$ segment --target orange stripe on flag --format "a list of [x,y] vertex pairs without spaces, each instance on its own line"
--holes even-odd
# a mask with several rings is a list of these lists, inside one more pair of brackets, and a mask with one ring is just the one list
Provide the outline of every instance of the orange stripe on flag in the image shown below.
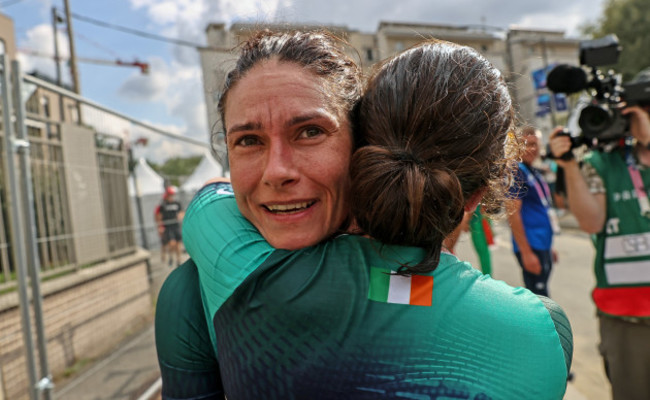
[[413,275],[411,277],[411,285],[410,300],[409,304],[414,305],[427,306],[431,306],[432,304],[433,280],[433,276]]

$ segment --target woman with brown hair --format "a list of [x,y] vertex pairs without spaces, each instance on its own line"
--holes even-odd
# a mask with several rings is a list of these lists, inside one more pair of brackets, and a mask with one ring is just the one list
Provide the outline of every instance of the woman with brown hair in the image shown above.
[[[268,248],[298,249],[316,244],[345,229],[349,222],[349,166],[356,139],[353,135],[353,115],[362,91],[361,71],[348,54],[352,49],[339,39],[326,32],[277,32],[262,31],[255,34],[241,45],[239,59],[227,77],[219,104],[222,122],[227,131],[227,140],[232,182],[238,194],[237,203],[232,205],[240,220],[246,222],[246,227],[257,235],[261,232],[269,243],[260,238],[256,242],[265,246],[250,261],[235,247],[227,247],[228,257],[237,265],[229,272],[218,272],[214,275],[229,280],[230,273],[244,278],[246,269],[269,255]],[[163,398],[224,398],[216,356],[215,332],[211,323],[206,324],[196,267],[191,260],[172,272],[159,293],[156,314],[156,343],[163,384]],[[246,255],[253,254],[259,250],[251,243],[245,243]],[[215,193],[232,193],[232,188],[217,188]],[[210,219],[219,224],[220,215],[211,215]],[[226,293],[235,288],[226,283]],[[246,236],[238,232],[234,238]]]
[[[259,61],[224,92],[223,113],[230,160],[233,195],[225,183],[210,184],[196,196],[185,217],[184,234],[186,247],[193,260],[176,273],[195,276],[182,285],[164,284],[156,324],[161,367],[174,357],[167,347],[188,339],[181,328],[166,332],[179,312],[161,315],[161,309],[170,309],[168,299],[183,297],[196,285],[200,286],[199,312],[184,308],[204,323],[201,340],[181,352],[185,360],[210,353],[200,342],[211,347],[211,362],[191,365],[186,376],[200,375],[200,366],[223,390],[210,393],[232,399],[372,399],[376,398],[561,399],[564,392],[571,358],[571,334],[567,319],[557,305],[522,288],[515,289],[482,274],[443,249],[443,240],[460,222],[465,211],[473,211],[481,198],[498,199],[506,190],[512,156],[506,144],[513,143],[511,101],[500,73],[473,49],[434,40],[408,50],[383,63],[371,77],[359,107],[358,147],[349,160],[351,183],[335,184],[321,169],[343,164],[346,151],[331,149],[340,131],[319,119],[317,109],[337,116],[326,103],[297,118],[292,111],[328,100],[328,87],[310,87],[308,78],[318,81],[318,73],[275,54]],[[351,209],[360,234],[338,234],[345,225],[346,213],[327,212],[317,236],[301,225],[319,215],[322,205],[340,204]],[[183,398],[208,392],[192,391],[206,379],[188,379],[177,385],[163,374],[164,396]],[[262,40],[282,47],[287,34],[262,35]],[[257,38],[243,48],[244,56],[252,49],[265,48]]]

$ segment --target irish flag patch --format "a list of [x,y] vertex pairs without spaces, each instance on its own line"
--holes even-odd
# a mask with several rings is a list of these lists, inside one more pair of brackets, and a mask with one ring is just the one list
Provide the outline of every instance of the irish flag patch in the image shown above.
[[374,268],[370,268],[370,285],[368,297],[371,300],[380,302],[426,306],[432,306],[433,284],[433,276],[416,275],[404,276],[391,274],[390,269]]

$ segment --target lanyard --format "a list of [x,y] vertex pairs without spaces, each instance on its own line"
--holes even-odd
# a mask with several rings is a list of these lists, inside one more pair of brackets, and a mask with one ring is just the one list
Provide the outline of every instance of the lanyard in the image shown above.
[[650,202],[646,193],[642,178],[632,154],[632,147],[628,145],[625,148],[625,161],[628,168],[628,171],[636,193],[638,202],[642,216],[650,218]]
[[520,169],[525,173],[527,177],[527,181],[534,187],[542,204],[546,209],[550,208],[550,200],[549,202],[550,194],[550,189],[547,184],[543,179],[537,179],[533,171],[532,171],[524,164],[520,162]]

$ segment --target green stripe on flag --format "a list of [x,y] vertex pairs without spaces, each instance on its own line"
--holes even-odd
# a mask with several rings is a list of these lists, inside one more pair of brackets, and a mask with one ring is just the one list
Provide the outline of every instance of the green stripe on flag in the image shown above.
[[389,289],[390,276],[391,270],[382,268],[370,268],[370,277],[368,298],[375,301],[382,302],[387,302]]

